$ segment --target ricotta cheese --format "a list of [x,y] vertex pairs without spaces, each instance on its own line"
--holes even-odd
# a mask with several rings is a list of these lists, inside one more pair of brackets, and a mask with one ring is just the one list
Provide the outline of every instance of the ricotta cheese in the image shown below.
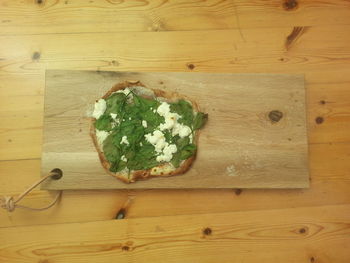
[[146,120],[142,120],[142,126],[145,128],[147,128],[147,121]]
[[155,145],[154,144],[155,150],[157,153],[161,153],[162,151],[168,144],[165,140],[165,138],[163,139],[158,140],[156,144]]
[[117,119],[117,114],[113,113],[110,113],[110,115],[114,122],[112,122],[112,128],[113,128],[120,123],[119,119]]
[[165,121],[164,123],[160,124],[159,128],[161,129],[159,130],[172,129],[177,124],[177,120],[182,117],[176,113],[173,113],[169,112],[164,115]]
[[111,116],[113,120],[116,120],[117,116],[118,115],[114,113],[110,113],[110,117]]
[[[101,130],[97,130],[96,128],[96,135],[97,141],[100,146],[102,146],[105,139],[107,138],[110,133],[106,131]],[[102,150],[102,147],[101,148]]]
[[168,144],[165,139],[164,135],[160,130],[156,130],[152,133],[154,134],[149,133],[145,135],[146,140],[152,144],[155,148],[155,151],[159,153],[162,152],[163,148]]
[[[124,88],[126,89],[122,89],[115,92],[118,93],[122,93],[127,96],[128,95],[131,96],[132,96],[132,92],[131,94],[130,92],[132,91],[128,88]],[[130,94],[130,95],[128,94],[130,93]]]
[[165,121],[164,123],[160,124],[159,129],[162,131],[168,129],[168,130],[172,130],[172,136],[174,136],[178,135],[182,138],[183,138],[190,135],[191,134],[191,130],[189,126],[181,124],[177,121],[182,117],[176,113],[174,113],[170,112],[170,105],[166,102],[162,102],[160,106],[157,108],[157,112],[159,115],[164,117]]
[[132,94],[131,89],[127,88],[124,89],[116,91],[116,93],[122,93],[127,96],[128,96],[127,98],[127,102],[130,103],[132,102],[133,98],[133,92]]
[[153,145],[154,145],[159,141],[157,140],[165,139],[164,136],[164,135],[160,130],[156,130],[152,133],[154,134],[150,133],[149,133],[145,135],[146,140],[152,144]]
[[175,144],[170,144],[166,141],[163,133],[159,130],[154,130],[153,134],[149,133],[145,135],[146,140],[152,144],[155,148],[155,150],[159,155],[155,159],[159,162],[169,162],[173,158],[173,154],[177,152],[177,148]]
[[173,153],[175,153],[177,152],[177,148],[175,144],[167,144],[164,148],[162,154],[156,157],[156,160],[159,162],[170,162],[173,157]]
[[179,135],[182,139],[183,138],[187,136],[190,135],[191,131],[190,127],[189,127],[185,125],[181,125],[179,131]]
[[160,106],[157,108],[157,112],[160,116],[164,116],[168,113],[170,112],[170,105],[166,102],[162,102]]
[[127,136],[123,136],[121,142],[122,145],[123,143],[127,145],[129,145],[129,140],[128,142]]
[[92,117],[96,118],[94,119],[99,119],[104,113],[106,109],[106,101],[103,99],[99,99],[99,100],[95,102],[94,109],[93,114],[92,112]]

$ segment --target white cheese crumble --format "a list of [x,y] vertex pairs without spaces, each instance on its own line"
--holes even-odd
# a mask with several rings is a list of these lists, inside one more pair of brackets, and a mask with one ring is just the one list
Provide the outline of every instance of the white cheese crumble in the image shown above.
[[158,142],[154,146],[157,153],[161,153],[162,151],[168,144],[165,140],[166,139],[160,139],[162,140],[158,140]]
[[116,93],[122,93],[127,96],[129,93],[131,94],[129,96],[131,95],[132,97],[132,93],[130,93],[131,91],[129,88],[126,88],[116,91]]
[[113,129],[117,124],[121,123],[120,122],[118,118],[117,120],[117,114],[113,113],[110,113],[110,115],[114,122],[111,123]]
[[147,121],[146,120],[142,120],[142,126],[145,128],[147,128]]
[[102,130],[97,130],[96,128],[96,135],[97,141],[100,146],[102,146],[103,143],[106,138],[107,138],[109,134],[110,133]]
[[127,145],[129,145],[129,140],[128,142],[127,136],[123,136],[121,142],[122,145],[123,143]]
[[156,130],[152,133],[154,134],[149,133],[145,135],[146,140],[152,144],[155,148],[156,152],[160,153],[165,146],[167,142],[166,143],[164,135],[161,131],[157,130]]
[[157,112],[160,116],[164,116],[170,112],[170,105],[166,102],[162,102],[160,106],[157,108]]
[[172,129],[172,134],[173,136],[178,135],[182,138],[183,138],[191,134],[191,128],[188,126],[178,123],[177,122],[174,126],[173,131]]
[[181,125],[181,127],[179,131],[179,135],[182,139],[183,138],[187,136],[190,135],[191,131],[190,127],[189,127],[185,125]]
[[149,133],[145,135],[146,140],[152,144],[155,148],[155,151],[160,154],[155,159],[159,162],[168,162],[172,159],[173,155],[173,153],[177,153],[177,148],[175,144],[169,144],[165,139],[164,135],[161,131],[157,130],[156,130],[152,133],[154,134]]
[[130,103],[132,102],[133,98],[133,94],[129,88],[127,88],[120,90],[116,91],[116,93],[122,93],[126,96],[128,96],[127,98],[127,102]]
[[166,129],[171,130],[172,130],[172,136],[178,135],[182,138],[183,138],[191,134],[191,130],[189,126],[178,123],[178,119],[182,117],[176,113],[174,113],[170,112],[170,105],[166,102],[162,102],[160,106],[157,109],[157,113],[165,118],[165,122],[161,124],[160,123],[159,129],[162,131]]
[[166,145],[163,150],[163,154],[160,155],[156,157],[156,159],[158,162],[162,162],[162,161],[166,162],[170,162],[173,157],[173,153],[175,153],[177,152],[177,148],[175,144],[169,144],[171,145]]
[[99,100],[95,102],[94,109],[93,114],[92,112],[92,117],[96,118],[94,119],[99,119],[104,113],[106,109],[106,101],[103,99],[99,99]]
[[127,162],[127,159],[124,154],[123,156],[122,154],[121,159],[122,161]]
[[164,115],[165,121],[164,123],[160,124],[160,130],[171,129],[177,124],[177,120],[182,117],[176,113],[173,113],[169,112]]

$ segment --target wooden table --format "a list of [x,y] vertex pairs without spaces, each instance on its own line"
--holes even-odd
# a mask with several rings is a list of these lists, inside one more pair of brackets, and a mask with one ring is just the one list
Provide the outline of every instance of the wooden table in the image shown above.
[[[212,190],[80,191],[64,191],[61,202],[55,207],[40,213],[19,209],[11,213],[0,210],[0,262],[241,262],[350,262],[350,24],[350,2],[345,0],[229,1],[128,1],[38,0],[34,1],[2,0],[0,6],[0,195],[18,195],[30,184],[39,178],[42,137],[44,79],[45,69],[133,71],[175,71],[251,73],[305,73],[307,93],[311,188],[303,190]],[[55,193],[36,190],[23,200],[23,204],[39,207],[48,203]],[[126,205],[126,219],[115,221],[115,215]]]

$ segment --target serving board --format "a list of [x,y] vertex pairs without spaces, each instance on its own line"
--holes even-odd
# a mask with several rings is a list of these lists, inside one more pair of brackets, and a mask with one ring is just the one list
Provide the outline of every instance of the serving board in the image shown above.
[[[52,168],[61,168],[64,174],[60,180],[52,180],[42,185],[42,189],[141,189],[164,188],[304,188],[309,186],[308,165],[308,154],[305,105],[305,92],[303,75],[276,74],[174,73],[76,71],[46,70],[45,106],[44,115],[44,133],[42,159],[42,174],[46,175]],[[155,178],[130,184],[125,184],[107,174],[101,165],[89,134],[90,118],[95,100],[100,98],[115,84],[126,80],[141,81],[146,87],[175,91],[189,97],[198,103],[202,111],[209,113],[209,120],[200,135],[197,158],[189,171],[183,175],[161,178]]]

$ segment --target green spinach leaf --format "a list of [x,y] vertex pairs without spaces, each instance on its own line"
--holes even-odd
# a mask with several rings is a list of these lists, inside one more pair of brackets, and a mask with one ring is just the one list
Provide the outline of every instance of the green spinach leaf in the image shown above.
[[179,123],[181,123],[190,127],[192,127],[193,117],[193,109],[191,104],[187,101],[183,100],[179,100],[178,102],[174,103],[173,102],[170,106],[171,111],[174,112],[178,113],[178,114],[183,117],[179,119]]
[[159,125],[165,121],[164,117],[160,116],[159,114],[155,113],[152,111],[146,111],[141,114],[141,119],[146,121],[147,122],[147,126],[146,131],[147,133],[155,130]]
[[147,111],[151,109],[152,108],[156,109],[158,107],[160,103],[158,101],[154,99],[150,99],[144,98],[140,96],[134,95],[134,102],[137,107],[143,111]]
[[194,155],[196,151],[196,145],[192,144],[188,144],[190,145],[186,145],[181,151],[180,158],[182,160],[184,160]]
[[179,167],[181,162],[180,155],[182,153],[178,152],[174,154],[172,160],[171,159],[171,164],[176,168],[178,168]]
[[119,162],[112,163],[110,169],[111,172],[118,172],[124,169],[125,167],[126,169],[126,162],[122,161],[117,161]]
[[119,149],[116,147],[115,146],[113,142],[114,138],[111,133],[106,139],[103,144],[103,151],[106,158],[110,163],[114,163],[119,161],[121,156]]
[[182,161],[190,157],[195,154],[196,150],[196,148],[194,144],[190,144],[190,141],[188,137],[183,137],[185,138],[179,138],[176,143],[178,151],[174,154],[172,159],[171,162],[176,168],[179,167],[179,166],[181,162]]
[[110,113],[114,113],[116,114],[121,112],[121,108],[126,98],[125,94],[121,93],[113,93],[113,94],[109,96],[106,100],[106,110],[105,114],[109,115]]
[[111,123],[112,119],[110,115],[105,114],[100,117],[100,118],[96,120],[95,125],[96,129],[101,130],[107,131],[111,131],[112,127]]
[[194,130],[202,128],[204,126],[208,119],[208,114],[205,114],[201,112],[198,112],[195,117],[193,123],[193,128]]

